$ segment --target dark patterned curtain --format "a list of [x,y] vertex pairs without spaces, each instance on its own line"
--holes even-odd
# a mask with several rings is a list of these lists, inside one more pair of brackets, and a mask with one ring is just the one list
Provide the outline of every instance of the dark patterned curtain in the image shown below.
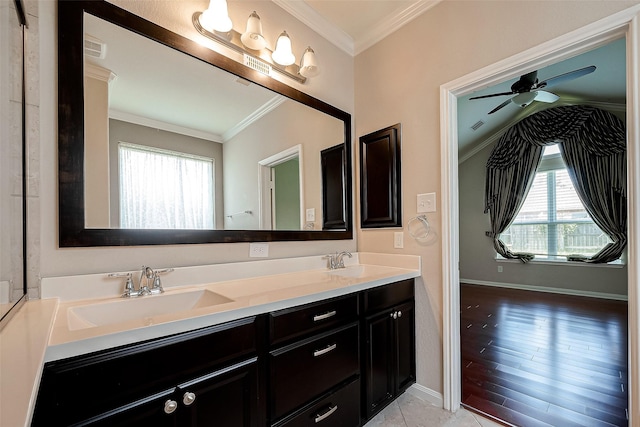
[[626,136],[623,122],[610,113],[590,106],[565,106],[545,110],[529,116],[507,130],[497,143],[488,159],[485,192],[485,212],[490,214],[491,230],[486,233],[493,241],[496,251],[505,258],[516,259],[527,262],[534,258],[533,254],[511,252],[499,238],[500,234],[509,227],[520,209],[529,191],[539,164],[544,146],[559,143],[562,155],[579,198],[594,221],[613,241],[591,258],[572,256],[570,260],[597,263],[609,262],[619,258],[627,243],[626,192]]

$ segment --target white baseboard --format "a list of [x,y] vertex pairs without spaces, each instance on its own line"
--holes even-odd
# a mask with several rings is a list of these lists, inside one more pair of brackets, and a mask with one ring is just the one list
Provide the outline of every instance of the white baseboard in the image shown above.
[[478,280],[460,278],[460,283],[507,288],[521,290],[542,292],[567,295],[597,298],[622,301],[628,301],[628,295],[613,294],[580,290],[559,288],[539,286],[497,282],[482,281]]
[[406,391],[406,392],[422,400],[440,408],[443,408],[443,397],[441,393],[435,391],[416,383],[412,384]]

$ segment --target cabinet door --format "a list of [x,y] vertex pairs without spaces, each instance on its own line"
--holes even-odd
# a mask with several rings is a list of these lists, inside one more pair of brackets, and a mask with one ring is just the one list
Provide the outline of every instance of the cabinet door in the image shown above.
[[381,312],[365,319],[366,334],[365,357],[363,372],[363,378],[365,385],[365,417],[369,419],[394,399],[400,393],[415,382],[415,334],[414,303],[411,301]]
[[414,302],[409,302],[398,307],[394,310],[400,315],[394,321],[397,346],[396,359],[396,394],[400,393],[415,382],[416,363],[415,350],[415,317]]
[[175,400],[174,390],[170,390],[141,400],[77,424],[75,426],[108,427],[118,426],[123,427],[134,426],[177,427],[176,420],[176,412],[178,408],[178,404]]
[[365,414],[368,419],[394,399],[394,375],[396,371],[394,367],[394,323],[391,315],[393,310],[387,310],[367,318],[365,322],[366,333],[365,357],[363,375],[365,386]]
[[215,426],[256,427],[264,424],[261,414],[265,411],[259,410],[259,404],[263,399],[259,399],[258,363],[256,358],[254,358],[180,385],[176,394],[179,405],[179,426]]

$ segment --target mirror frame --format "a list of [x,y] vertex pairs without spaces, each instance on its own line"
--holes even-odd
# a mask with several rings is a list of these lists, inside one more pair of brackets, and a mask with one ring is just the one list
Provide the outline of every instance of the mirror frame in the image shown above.
[[[59,199],[59,247],[123,246],[191,244],[272,241],[341,240],[353,238],[351,143],[351,115],[285,84],[251,69],[194,41],[181,36],[103,0],[73,1],[58,0],[58,161]],[[344,142],[345,156],[344,167],[346,230],[220,230],[110,229],[85,229],[84,190],[84,143],[83,12],[88,13],[229,72],[338,119],[344,122]]]
[[26,93],[26,32],[28,25],[24,2],[23,0],[13,0],[17,21],[21,28],[20,32],[21,36],[20,57],[20,84],[21,82],[20,95],[21,103],[20,112],[21,124],[20,122],[21,174],[20,174],[22,198],[20,204],[22,211],[20,225],[22,229],[22,245],[18,249],[21,253],[21,268],[20,275],[22,279],[22,295],[5,311],[0,313],[0,331],[4,328],[13,316],[18,310],[27,300],[27,222],[27,181],[26,177],[27,155]]

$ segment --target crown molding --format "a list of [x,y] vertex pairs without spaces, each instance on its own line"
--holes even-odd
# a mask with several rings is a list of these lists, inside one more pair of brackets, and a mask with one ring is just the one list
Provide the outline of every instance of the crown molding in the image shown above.
[[354,42],[351,36],[350,36],[318,13],[304,1],[271,0],[277,5],[309,27],[323,37],[349,55],[354,56]]
[[313,8],[303,1],[271,0],[276,4],[299,20],[336,46],[351,56],[355,56],[364,51],[442,1],[443,0],[422,0],[416,1],[406,8],[388,16],[376,23],[372,23],[368,32],[358,40],[354,40],[351,36],[316,12]]
[[354,52],[354,56],[366,50],[411,21],[416,18],[442,1],[443,0],[430,0],[428,1],[417,1],[406,8],[386,17],[377,23],[372,24],[370,29],[364,36],[359,39],[355,40]]

